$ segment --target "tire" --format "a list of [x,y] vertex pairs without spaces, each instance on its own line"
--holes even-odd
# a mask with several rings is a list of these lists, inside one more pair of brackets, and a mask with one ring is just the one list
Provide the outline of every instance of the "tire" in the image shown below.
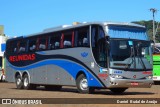
[[15,79],[15,81],[17,89],[23,89],[23,83],[22,79],[20,75],[17,75]]
[[46,90],[55,91],[60,91],[62,87],[63,86],[53,85],[46,85],[45,88]]
[[115,94],[121,94],[128,88],[111,88],[110,90]]
[[26,73],[23,77],[23,85],[24,89],[28,90],[31,89],[36,89],[36,85],[32,84],[29,83],[29,78],[27,74]]
[[88,87],[88,81],[85,75],[84,74],[80,74],[76,80],[76,84],[77,88],[80,93],[85,94],[93,93],[94,92],[94,88]]

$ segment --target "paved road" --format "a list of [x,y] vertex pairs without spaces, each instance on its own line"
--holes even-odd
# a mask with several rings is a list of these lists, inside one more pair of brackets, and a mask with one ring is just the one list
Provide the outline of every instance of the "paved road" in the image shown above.
[[[38,90],[20,90],[16,89],[16,87],[14,83],[0,83],[0,98],[116,98],[120,99],[125,98],[160,98],[160,85],[153,85],[152,88],[131,88],[125,91],[123,94],[119,95],[114,95],[113,93],[106,89],[100,90],[96,90],[94,94],[79,94],[76,89],[75,87],[63,87],[61,91],[48,91],[43,88],[45,87],[40,87],[36,89]],[[109,106],[118,107],[121,105],[117,104],[112,104]],[[152,107],[158,107],[158,105],[153,104]],[[99,104],[101,105],[95,105],[97,106],[103,106],[106,104]],[[145,107],[150,107],[150,104],[145,105]],[[96,106],[93,104],[92,103],[92,107]],[[81,106],[85,106],[87,104],[84,104]],[[12,105],[12,107],[14,106],[16,105]],[[131,104],[127,105],[130,106]],[[62,106],[63,105],[59,106],[62,107]],[[127,106],[126,103],[125,105]],[[76,106],[78,106],[77,104]],[[137,106],[136,104],[135,106]],[[142,107],[142,105],[140,106]]]

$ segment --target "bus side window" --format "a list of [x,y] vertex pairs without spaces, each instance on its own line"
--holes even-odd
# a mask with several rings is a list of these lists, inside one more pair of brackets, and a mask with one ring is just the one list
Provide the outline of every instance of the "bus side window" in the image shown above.
[[54,36],[51,36],[50,39],[50,47],[51,51],[53,49],[59,49],[60,47],[60,38],[62,38],[58,35],[54,34]]
[[17,50],[17,46],[13,48],[13,50],[14,48],[13,53],[16,53],[18,49]]
[[89,27],[83,27],[85,28],[77,29],[75,33],[76,37],[75,38],[77,42],[77,45],[75,46],[82,47],[89,47]]
[[6,50],[7,54],[13,53],[12,52],[12,50],[11,46],[12,46],[11,42],[7,41],[6,44]]
[[26,51],[26,47],[27,43],[26,41],[21,41],[20,44],[18,51],[20,53],[24,53]]
[[16,53],[17,51],[17,41],[9,41],[11,42],[7,43],[7,49],[9,54]]
[[20,42],[18,40],[15,45],[13,46],[15,46],[14,49],[14,53],[18,53],[19,52]]
[[38,46],[39,50],[43,50],[47,49],[47,37],[42,37],[41,39],[40,37],[39,44],[39,48]]
[[68,31],[64,33],[64,39],[63,44],[64,48],[69,48],[73,47],[74,43],[73,39],[74,37],[74,33],[72,31]]
[[50,47],[51,51],[53,49],[55,49],[55,42],[54,37],[50,37]]
[[32,39],[34,40],[30,39],[29,44],[29,51],[32,52],[36,50],[36,39]]

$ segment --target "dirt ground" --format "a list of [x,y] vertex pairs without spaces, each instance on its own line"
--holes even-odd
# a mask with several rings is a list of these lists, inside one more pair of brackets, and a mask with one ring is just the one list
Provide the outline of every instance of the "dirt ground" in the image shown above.
[[[61,91],[48,91],[43,88],[45,87],[40,87],[35,90],[20,90],[16,89],[16,87],[14,83],[0,83],[0,98],[25,98],[36,98],[34,99],[43,98],[54,98],[51,100],[57,100],[57,98],[63,99],[64,97],[64,101],[66,99],[72,98],[76,99],[83,98],[81,99],[88,98],[90,99],[88,100],[93,100],[90,98],[97,98],[97,102],[100,99],[115,98],[119,100],[120,101],[122,101],[122,99],[126,99],[135,98],[135,100],[139,98],[145,98],[147,99],[152,98],[156,100],[156,98],[160,98],[160,85],[153,85],[152,88],[131,88],[127,90],[122,94],[121,95],[117,95],[113,94],[110,90],[106,89],[100,90],[96,90],[95,93],[91,94],[82,94],[78,93],[75,87],[68,87],[64,86]],[[1,104],[0,107],[24,107],[28,106],[39,107],[78,107],[117,107],[122,107],[120,106],[126,107],[130,106],[135,107],[156,107],[160,106],[160,104],[96,104],[96,99],[93,99],[95,104],[83,104],[83,100],[82,100],[81,104],[52,104],[34,105],[7,105]],[[157,101],[159,101],[158,99]]]

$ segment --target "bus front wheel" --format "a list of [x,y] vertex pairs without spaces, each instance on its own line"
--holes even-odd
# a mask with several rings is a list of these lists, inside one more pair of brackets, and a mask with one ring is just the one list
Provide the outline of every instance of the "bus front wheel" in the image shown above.
[[121,94],[128,88],[112,88],[110,89],[113,93],[117,94]]
[[17,89],[22,89],[23,88],[23,84],[22,79],[20,75],[17,75],[15,79],[16,81],[15,80]]
[[88,81],[85,75],[84,74],[80,74],[76,80],[76,82],[77,88],[80,93],[87,94],[94,92],[94,88],[89,87],[88,85]]

